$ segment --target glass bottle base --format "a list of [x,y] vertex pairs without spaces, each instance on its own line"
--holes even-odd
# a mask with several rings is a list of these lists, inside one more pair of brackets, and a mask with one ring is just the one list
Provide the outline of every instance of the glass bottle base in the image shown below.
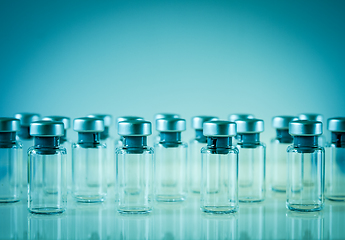
[[246,198],[239,198],[239,202],[246,203],[251,203],[260,202],[264,201],[264,197],[263,199],[257,198],[252,198],[248,197]]
[[345,195],[329,195],[331,196],[326,196],[327,199],[333,201],[338,201],[340,202],[345,201]]
[[286,191],[286,187],[280,186],[273,186],[272,185],[271,190],[275,192],[285,193]]
[[117,211],[122,214],[147,214],[151,212],[152,211],[152,207],[145,207],[147,208],[139,207],[132,207],[128,208],[118,208],[118,210]]
[[66,208],[62,208],[48,207],[44,207],[40,208],[30,208],[28,209],[30,213],[39,214],[59,214],[65,212]]
[[76,201],[86,203],[92,203],[103,202],[105,200],[105,196],[101,195],[75,195],[74,197]]
[[157,195],[156,197],[156,201],[159,202],[181,202],[185,200],[186,198],[185,196],[179,195]]
[[0,203],[13,203],[18,202],[21,200],[17,198],[0,198]]
[[237,207],[229,206],[203,206],[200,208],[203,212],[207,213],[218,214],[228,214],[237,212],[238,208]]
[[310,212],[321,211],[323,208],[323,204],[290,204],[286,203],[286,206],[289,210],[293,211],[306,212]]

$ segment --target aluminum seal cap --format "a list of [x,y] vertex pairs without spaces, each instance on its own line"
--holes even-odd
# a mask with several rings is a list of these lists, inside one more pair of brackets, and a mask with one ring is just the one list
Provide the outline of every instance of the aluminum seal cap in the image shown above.
[[118,117],[116,120],[116,126],[118,126],[118,123],[124,121],[140,120],[144,120],[144,118],[137,116],[120,116],[122,117]]
[[15,118],[10,118],[2,117],[4,118],[0,118],[0,132],[15,132],[20,131],[20,120]]
[[63,136],[64,134],[64,125],[62,122],[48,121],[37,121],[30,124],[30,135],[33,136],[53,137],[56,136]]
[[186,130],[186,123],[185,119],[177,118],[164,118],[160,119],[157,119],[156,122],[156,130],[160,132],[181,132]]
[[336,132],[345,132],[345,117],[338,117],[336,118],[332,118],[328,119],[328,125],[327,127],[329,131]]
[[78,118],[74,119],[73,129],[78,132],[103,132],[104,130],[104,123],[102,119],[94,118],[82,117],[84,118]]
[[254,115],[250,114],[231,114],[228,116],[228,120],[232,122],[234,122],[241,119],[254,119]]
[[22,126],[24,126],[29,127],[32,122],[39,121],[40,119],[40,115],[35,113],[18,113],[14,115],[15,118],[20,120],[21,127]]
[[303,120],[316,121],[323,122],[323,115],[319,114],[314,114],[310,113],[312,114],[299,114],[299,117],[298,115],[299,120]]
[[151,122],[143,120],[130,120],[126,121],[122,121],[118,123],[118,134],[121,136],[146,136],[151,135],[152,131]]
[[59,116],[46,116],[48,117],[44,117],[42,120],[46,121],[50,121],[63,122],[64,126],[65,131],[66,130],[70,128],[70,119],[69,117]]
[[210,121],[204,122],[203,127],[203,134],[204,136],[215,137],[232,137],[236,135],[236,123],[228,121],[222,120],[214,120]]
[[155,120],[165,118],[180,118],[180,115],[179,114],[167,113],[159,113],[155,115]]
[[317,136],[322,134],[322,122],[317,121],[301,120],[296,120],[298,121],[293,121],[289,123],[289,134],[293,136]]
[[278,129],[289,129],[289,124],[291,121],[295,121],[299,119],[295,116],[276,116],[272,118],[272,127]]
[[252,133],[260,133],[264,131],[264,121],[260,119],[240,119],[235,121],[237,125],[237,133],[241,134]]
[[87,117],[94,118],[102,119],[104,122],[104,126],[106,127],[110,127],[112,123],[112,116],[108,114],[91,114],[87,115]]
[[203,123],[208,121],[217,120],[218,120],[218,117],[212,116],[196,116],[192,118],[192,128],[196,129],[197,130],[202,130],[203,128]]

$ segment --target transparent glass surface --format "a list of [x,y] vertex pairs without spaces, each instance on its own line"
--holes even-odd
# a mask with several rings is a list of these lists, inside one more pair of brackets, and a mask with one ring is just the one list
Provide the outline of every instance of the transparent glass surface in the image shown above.
[[288,211],[286,215],[287,221],[287,239],[334,239],[332,238],[327,238],[324,232],[325,227],[324,226],[324,217],[322,212],[315,212],[309,213]]
[[267,239],[269,235],[264,232],[272,228],[271,224],[274,222],[272,220],[268,225],[265,220],[265,214],[269,212],[268,206],[262,202],[257,202],[253,203],[240,203],[239,208],[240,215],[239,220],[239,224],[238,231],[239,239]]
[[108,190],[112,190],[112,195],[114,191],[113,189],[115,185],[115,143],[113,138],[109,137],[104,140],[101,140],[101,143],[106,145],[105,157],[106,161],[105,166],[107,183],[108,185]]
[[70,193],[72,190],[72,142],[69,140],[67,140],[62,143],[61,142],[61,146],[65,148],[67,153],[66,156],[66,171],[67,187],[67,191]]
[[35,213],[51,214],[65,212],[67,205],[67,195],[66,166],[66,149],[62,147],[56,148],[41,148],[31,147],[28,151],[28,208],[30,212]]
[[203,147],[201,151],[202,159],[202,165],[200,201],[202,211],[210,213],[229,213],[236,212],[238,208],[238,152],[237,148],[233,147],[229,149],[223,150],[228,152],[227,153],[219,154],[214,153],[214,149],[212,150]]
[[6,144],[0,143],[0,203],[5,202],[12,202],[19,201],[21,197],[22,185],[22,148],[20,143],[16,143]]
[[261,143],[249,148],[244,146],[238,142],[237,147],[239,151],[239,189],[238,193],[240,202],[257,202],[265,200],[266,184],[266,149],[265,145]]
[[118,200],[118,211],[122,213],[146,213],[152,211],[153,199],[153,161],[154,152],[151,147],[144,147],[146,148],[130,149],[117,149],[116,154],[116,162],[117,168],[116,178],[119,199]]
[[104,201],[107,194],[107,183],[105,171],[105,162],[106,164],[105,153],[106,147],[102,144],[95,143],[90,146],[86,147],[82,144],[72,144],[72,192],[74,197],[77,201],[84,202],[97,202]]
[[189,165],[189,177],[188,175],[190,186],[190,191],[196,193],[200,193],[200,187],[201,181],[200,183],[201,173],[201,149],[207,145],[206,143],[201,143],[194,139],[190,141],[189,150],[189,157],[188,161]]
[[306,152],[302,153],[292,145],[287,148],[288,156],[288,172],[287,185],[287,197],[286,204],[288,209],[299,211],[317,211],[322,209],[324,204],[324,180],[325,168],[324,151],[323,147],[310,149],[310,152]]
[[181,142],[177,144],[171,144],[174,146],[167,146],[166,144],[158,143],[155,144],[155,197],[157,201],[168,201],[166,202],[185,201],[187,194],[187,151],[188,144]]
[[282,192],[286,192],[287,168],[287,156],[286,152],[287,148],[292,143],[282,143],[277,139],[273,139],[271,142],[271,153],[270,157],[271,169],[271,189],[274,191]]
[[326,166],[325,167],[326,172],[325,175],[325,195],[329,200],[338,201],[345,201],[345,148],[340,147],[336,147],[334,144],[330,144],[329,146],[325,148],[326,153],[325,158],[326,156],[325,162]]
[[22,152],[21,169],[22,179],[21,177],[22,185],[22,199],[27,199],[27,176],[28,168],[27,170],[28,162],[28,149],[32,147],[34,144],[34,143],[33,139],[22,139],[17,137],[20,142],[21,142],[22,146]]

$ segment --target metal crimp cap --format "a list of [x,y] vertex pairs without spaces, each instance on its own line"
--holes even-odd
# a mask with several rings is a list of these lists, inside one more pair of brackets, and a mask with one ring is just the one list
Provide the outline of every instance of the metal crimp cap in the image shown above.
[[18,113],[14,115],[15,118],[20,120],[21,127],[22,126],[24,126],[29,127],[32,122],[39,121],[40,119],[40,115],[35,113]]
[[327,127],[329,131],[336,132],[345,132],[345,118],[343,117],[339,117],[335,118],[332,118],[328,119],[328,125]]
[[48,121],[37,121],[30,124],[30,135],[33,136],[52,137],[59,136],[63,136],[64,134],[64,125],[62,122]]
[[299,119],[295,116],[276,116],[272,118],[272,127],[278,129],[289,129],[289,124],[291,121],[295,121]]
[[104,122],[104,126],[106,127],[110,127],[112,123],[112,116],[108,114],[91,114],[87,115],[87,117],[94,118],[102,119]]
[[151,122],[144,120],[130,120],[126,121],[122,121],[118,123],[118,134],[121,136],[146,136],[151,135],[152,131]]
[[196,129],[197,130],[202,130],[203,128],[203,123],[208,121],[217,120],[218,120],[218,117],[212,116],[196,116],[192,118],[192,128]]
[[180,118],[180,115],[179,114],[167,113],[159,113],[155,115],[155,120],[165,118]]
[[156,122],[156,130],[160,132],[181,132],[186,130],[186,120],[181,118],[163,118],[161,119],[157,119]]
[[70,119],[69,117],[59,116],[47,116],[42,119],[42,120],[47,121],[51,121],[62,122],[64,125],[64,129],[66,130],[70,128]]
[[222,120],[211,120],[213,121],[208,121],[203,123],[203,134],[204,136],[215,137],[231,137],[236,136],[236,124],[237,123],[228,121]]
[[322,122],[318,121],[300,120],[296,120],[298,121],[293,121],[289,123],[289,134],[293,136],[317,136],[322,134]]
[[135,116],[119,116],[121,117],[117,117],[116,122],[117,127],[118,125],[118,123],[124,121],[140,120],[144,120],[144,118],[143,117]]
[[78,132],[103,132],[104,130],[104,123],[102,119],[94,118],[85,117],[81,118],[78,118],[74,119],[73,129]]
[[0,132],[15,132],[20,131],[20,120],[15,118],[9,118],[4,117],[0,118]]
[[240,119],[235,121],[237,125],[237,133],[241,134],[252,133],[260,133],[264,131],[264,121],[260,119]]
[[319,114],[314,114],[310,113],[312,114],[299,114],[299,117],[298,115],[299,120],[303,120],[316,121],[323,122],[323,115]]
[[228,120],[232,122],[234,122],[241,119],[254,119],[254,115],[250,114],[231,114],[228,116]]

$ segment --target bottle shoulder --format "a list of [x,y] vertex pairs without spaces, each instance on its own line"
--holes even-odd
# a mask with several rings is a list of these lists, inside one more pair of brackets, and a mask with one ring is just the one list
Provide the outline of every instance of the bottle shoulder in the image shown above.
[[153,155],[154,153],[154,148],[147,146],[143,148],[129,148],[131,149],[120,147],[116,148],[115,153],[116,155],[131,154],[149,154]]
[[157,142],[154,144],[154,148],[188,148],[188,143],[181,141],[179,142],[172,142],[174,143],[166,142]]
[[216,153],[221,152],[223,154],[229,154],[233,153],[234,154],[238,154],[239,152],[238,148],[236,146],[232,146],[229,148],[221,148],[217,149],[213,148],[209,148],[206,146],[207,147],[202,147],[201,149],[201,153],[204,154],[218,154]]
[[30,147],[27,151],[28,155],[66,155],[67,153],[67,149],[60,145],[59,147],[55,148],[38,148],[34,146]]
[[98,142],[100,143],[72,143],[72,148],[76,149],[80,148],[85,149],[85,148],[98,149],[105,149],[106,147],[106,145],[105,144]]

